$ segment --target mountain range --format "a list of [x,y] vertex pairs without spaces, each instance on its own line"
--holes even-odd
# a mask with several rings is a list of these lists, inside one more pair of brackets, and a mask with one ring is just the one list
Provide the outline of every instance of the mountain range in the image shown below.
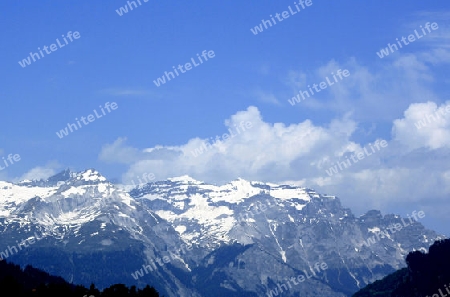
[[309,188],[237,179],[223,185],[213,185],[184,176],[133,186],[112,183],[93,168],[80,172],[66,170],[45,180],[27,180],[16,183],[0,181],[0,256],[22,266],[29,265],[61,277],[72,283],[88,286],[92,283],[101,288],[119,283],[141,287],[150,284],[165,296],[298,296],[299,292],[304,296],[349,296],[370,283],[405,266],[404,259],[409,252],[416,250],[426,251],[433,242],[444,237],[431,230],[425,229],[415,216],[405,218],[392,214],[383,215],[375,209],[359,217],[352,214],[351,210],[342,206],[338,197],[321,194]]

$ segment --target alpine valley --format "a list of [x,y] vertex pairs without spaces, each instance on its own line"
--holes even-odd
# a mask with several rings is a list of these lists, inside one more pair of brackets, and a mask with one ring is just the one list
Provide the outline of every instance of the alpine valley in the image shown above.
[[[405,266],[404,258],[411,250],[427,250],[433,242],[444,237],[424,228],[421,223],[392,214],[384,215],[374,209],[359,217],[354,216],[350,210],[343,207],[337,197],[317,193],[311,189],[294,186],[249,181],[238,179],[221,186],[209,184],[184,176],[132,187],[111,183],[96,170],[90,169],[82,172],[64,171],[46,180],[13,183],[0,181],[0,256],[10,262],[24,266],[28,264],[73,283],[88,286],[93,282],[99,289],[118,283],[143,287],[148,284],[154,287],[164,296],[301,296],[346,296],[350,296],[361,288]],[[406,221],[410,224],[396,233],[379,232]],[[294,283],[288,280],[305,274],[305,281]]]

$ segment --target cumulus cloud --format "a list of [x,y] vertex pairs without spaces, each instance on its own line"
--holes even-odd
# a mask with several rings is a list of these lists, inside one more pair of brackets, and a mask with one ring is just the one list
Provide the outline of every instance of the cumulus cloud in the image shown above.
[[404,144],[410,151],[418,148],[425,147],[431,149],[436,149],[445,147],[450,148],[450,100],[438,107],[436,103],[428,101],[430,102],[411,104],[408,109],[404,112],[404,118],[395,120],[393,126],[393,134],[394,138]]
[[128,172],[124,175],[124,179],[151,172],[159,179],[187,174],[195,178],[211,182],[225,182],[238,177],[255,180],[278,181],[325,174],[323,168],[313,167],[314,161],[318,161],[325,156],[336,158],[348,151],[353,151],[363,148],[357,144],[349,140],[358,125],[346,115],[341,119],[332,120],[324,127],[315,126],[311,121],[307,120],[296,124],[286,125],[282,123],[269,123],[264,121],[258,108],[251,106],[245,110],[237,112],[224,122],[226,132],[207,139],[194,138],[178,146],[159,146],[141,149],[137,149],[126,145],[124,138],[120,138],[113,143],[104,146],[100,156],[102,160],[130,165]]
[[[439,136],[448,135],[450,129],[447,120],[428,123],[426,127],[419,129],[414,124],[428,114],[443,109],[444,105],[439,106],[432,102],[418,104],[412,103],[404,113],[404,117],[392,122],[392,138],[386,139],[388,146],[378,150],[372,154],[331,176],[325,171],[331,167],[366,148],[369,152],[371,146],[382,138],[375,137],[368,143],[358,143],[352,140],[352,136],[358,129],[359,125],[349,113],[339,119],[335,119],[321,126],[315,125],[308,119],[295,124],[271,123],[264,121],[259,109],[253,106],[238,112],[224,121],[224,129],[230,137],[226,139],[223,133],[207,139],[195,138],[177,146],[160,146],[138,149],[127,145],[124,138],[117,139],[114,143],[104,146],[100,156],[106,161],[128,164],[128,169],[122,178],[129,181],[145,174],[153,173],[157,181],[175,176],[188,175],[199,180],[219,184],[241,177],[250,180],[295,184],[314,188],[320,192],[339,195],[346,205],[351,205],[355,211],[364,211],[370,208],[387,209],[394,204],[415,205],[424,209],[430,203],[429,196],[432,195],[436,203],[446,203],[447,194],[450,190],[450,171],[442,164],[449,164],[450,158],[448,153],[450,137],[440,138]],[[243,129],[246,123],[251,123],[251,128]],[[217,139],[221,141],[213,144]]]
[[[330,177],[319,177],[304,181],[308,185],[329,193],[340,194],[345,202],[352,205],[352,209],[363,211],[369,208],[386,210],[395,205],[407,208],[412,206],[416,208],[432,210],[437,216],[445,217],[445,211],[450,205],[448,198],[450,191],[448,163],[450,165],[450,101],[439,106],[434,101],[424,103],[413,103],[406,109],[402,118],[394,120],[392,124],[392,132],[388,147],[361,161],[361,166],[353,166],[343,171],[339,175]],[[441,207],[436,211],[436,205]]]

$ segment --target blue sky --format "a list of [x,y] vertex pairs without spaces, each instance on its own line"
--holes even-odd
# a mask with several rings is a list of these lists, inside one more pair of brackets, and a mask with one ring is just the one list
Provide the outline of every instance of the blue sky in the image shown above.
[[[344,204],[359,214],[373,208],[405,215],[415,210],[425,210],[427,225],[449,235],[448,218],[450,186],[450,112],[418,129],[414,124],[426,115],[450,104],[448,65],[450,58],[450,4],[443,0],[430,3],[414,0],[364,2],[349,0],[330,3],[312,0],[312,5],[256,35],[249,30],[273,15],[294,6],[294,1],[262,1],[242,3],[238,1],[146,2],[121,16],[115,11],[128,2],[116,0],[99,3],[84,1],[28,1],[2,3],[0,65],[5,74],[1,83],[0,96],[3,103],[0,121],[0,157],[20,153],[21,160],[0,171],[0,178],[10,180],[46,177],[67,167],[77,170],[95,168],[107,177],[126,182],[145,173],[154,173],[157,180],[186,174],[207,182],[222,183],[239,177],[278,183],[285,182],[311,187],[323,193],[338,195]],[[337,162],[382,138],[389,146],[332,176],[325,172]],[[152,82],[176,65],[186,63],[204,50],[214,50],[215,57],[158,87]],[[348,69],[350,76],[293,106],[287,101],[309,86],[322,81],[339,69]],[[77,118],[91,114],[107,102],[117,102],[118,108],[61,139],[55,134]],[[404,36],[412,34],[427,22],[439,24],[438,29],[381,59],[376,52]],[[81,37],[22,68],[18,62],[45,45],[49,46],[70,31],[78,31]],[[221,136],[243,121],[252,121],[253,127],[195,157],[190,153],[212,137]]]

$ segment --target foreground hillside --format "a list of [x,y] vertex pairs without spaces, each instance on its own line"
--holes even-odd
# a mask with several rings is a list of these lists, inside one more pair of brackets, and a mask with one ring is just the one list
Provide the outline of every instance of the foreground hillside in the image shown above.
[[20,266],[0,260],[0,285],[1,291],[0,296],[29,297],[44,297],[53,296],[76,297],[86,296],[84,295],[99,297],[125,297],[129,296],[140,297],[158,297],[159,295],[156,290],[148,286],[142,290],[138,290],[134,287],[128,288],[121,284],[114,285],[100,292],[92,284],[89,289],[82,286],[75,286],[66,282],[63,278],[52,276],[38,269],[28,266],[24,269],[21,269]]
[[407,267],[387,276],[381,280],[377,281],[363,289],[353,295],[353,297],[416,297],[433,296],[442,297],[449,296],[450,292],[450,239],[436,241],[430,248],[428,254],[421,251],[410,252],[406,258]]

